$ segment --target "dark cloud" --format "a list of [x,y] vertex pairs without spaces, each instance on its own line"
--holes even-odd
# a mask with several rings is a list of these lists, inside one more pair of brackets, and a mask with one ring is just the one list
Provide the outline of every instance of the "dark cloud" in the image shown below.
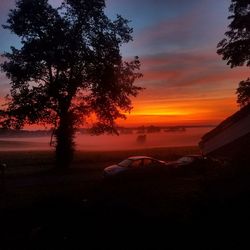
[[151,96],[156,96],[159,98],[178,98],[182,99],[184,96],[188,98],[193,98],[209,96],[212,97],[224,96],[228,97],[234,95],[234,93],[239,81],[243,78],[247,78],[248,74],[249,74],[247,68],[229,69],[217,54],[207,51],[194,51],[189,53],[169,53],[149,56],[142,58],[143,64],[143,69],[144,77],[142,81],[143,86],[146,87],[146,95]]

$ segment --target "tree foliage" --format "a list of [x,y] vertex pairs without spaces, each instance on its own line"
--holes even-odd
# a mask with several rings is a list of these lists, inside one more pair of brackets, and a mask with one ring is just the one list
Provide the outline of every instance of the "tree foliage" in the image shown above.
[[16,8],[10,11],[7,23],[4,27],[20,37],[22,45],[20,49],[12,47],[10,52],[4,55],[7,59],[1,66],[10,80],[11,90],[6,109],[2,111],[1,122],[3,126],[20,129],[26,124],[49,124],[56,127],[57,149],[57,157],[62,164],[68,165],[72,158],[74,146],[73,140],[75,129],[86,121],[86,117],[95,115],[96,120],[95,133],[101,133],[106,131],[116,132],[116,119],[125,117],[124,113],[132,110],[131,96],[137,96],[141,88],[134,85],[135,80],[141,77],[140,68],[140,62],[137,56],[132,62],[123,61],[120,51],[121,45],[132,40],[132,30],[129,26],[129,21],[118,15],[114,22],[104,14],[105,0],[64,0],[59,8],[53,8],[47,0],[17,0]]
[[239,84],[239,86],[236,92],[238,97],[237,103],[238,101],[239,105],[243,107],[249,105],[250,103],[250,78],[249,78],[245,81],[241,81]]
[[[228,19],[232,20],[229,26],[228,25],[229,30],[225,34],[226,38],[225,38],[219,42],[218,47],[217,53],[223,56],[223,60],[227,60],[227,64],[231,66],[231,68],[239,66],[245,66],[250,67],[250,0],[233,0],[228,10],[233,14],[228,17]],[[249,78],[245,81],[240,82],[239,87],[237,90],[238,99],[237,102],[242,106],[249,104],[250,95],[249,86]]]

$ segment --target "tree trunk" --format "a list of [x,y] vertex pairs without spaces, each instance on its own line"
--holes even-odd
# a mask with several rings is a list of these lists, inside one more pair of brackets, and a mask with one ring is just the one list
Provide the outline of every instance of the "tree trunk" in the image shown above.
[[58,128],[57,128],[55,133],[56,139],[56,167],[59,168],[69,168],[73,158],[75,146],[74,139],[75,131],[73,125],[73,121],[71,115],[67,113],[61,117],[60,120]]

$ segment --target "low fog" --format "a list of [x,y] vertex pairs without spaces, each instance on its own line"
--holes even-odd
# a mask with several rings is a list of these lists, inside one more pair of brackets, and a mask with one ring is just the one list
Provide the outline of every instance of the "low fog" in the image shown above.
[[[137,139],[140,134],[135,133],[131,134],[122,134],[118,136],[114,135],[106,135],[96,136],[77,134],[76,139],[76,150],[97,151],[126,150],[131,149],[161,147],[193,146],[198,144],[202,136],[212,128],[189,128],[185,131],[167,132],[163,131],[158,133],[147,133],[146,136],[145,141],[138,141]],[[0,150],[3,151],[34,150],[53,150],[53,148],[49,146],[50,138],[51,137],[45,137],[40,137],[4,138],[0,138]]]

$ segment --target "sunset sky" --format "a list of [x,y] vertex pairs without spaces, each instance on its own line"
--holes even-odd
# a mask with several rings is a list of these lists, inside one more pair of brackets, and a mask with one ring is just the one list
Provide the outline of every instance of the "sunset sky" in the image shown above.
[[[235,90],[240,80],[244,80],[249,76],[246,67],[230,69],[216,52],[217,43],[222,39],[229,23],[227,19],[230,0],[131,0],[107,0],[107,6],[106,13],[110,18],[114,18],[116,14],[120,14],[131,21],[131,25],[134,29],[134,41],[122,48],[123,57],[128,59],[136,55],[140,57],[144,76],[137,84],[146,88],[137,98],[133,100],[134,108],[123,125],[156,124],[167,125],[184,124],[217,124],[238,109],[236,102]],[[0,53],[9,50],[10,45],[19,46],[18,39],[7,31],[0,28]],[[0,21],[2,25],[6,20],[9,9],[14,7],[14,0],[0,0]],[[8,80],[1,72],[0,79],[0,95],[1,99],[8,93],[9,87]],[[58,4],[59,0],[50,0],[54,4]]]

